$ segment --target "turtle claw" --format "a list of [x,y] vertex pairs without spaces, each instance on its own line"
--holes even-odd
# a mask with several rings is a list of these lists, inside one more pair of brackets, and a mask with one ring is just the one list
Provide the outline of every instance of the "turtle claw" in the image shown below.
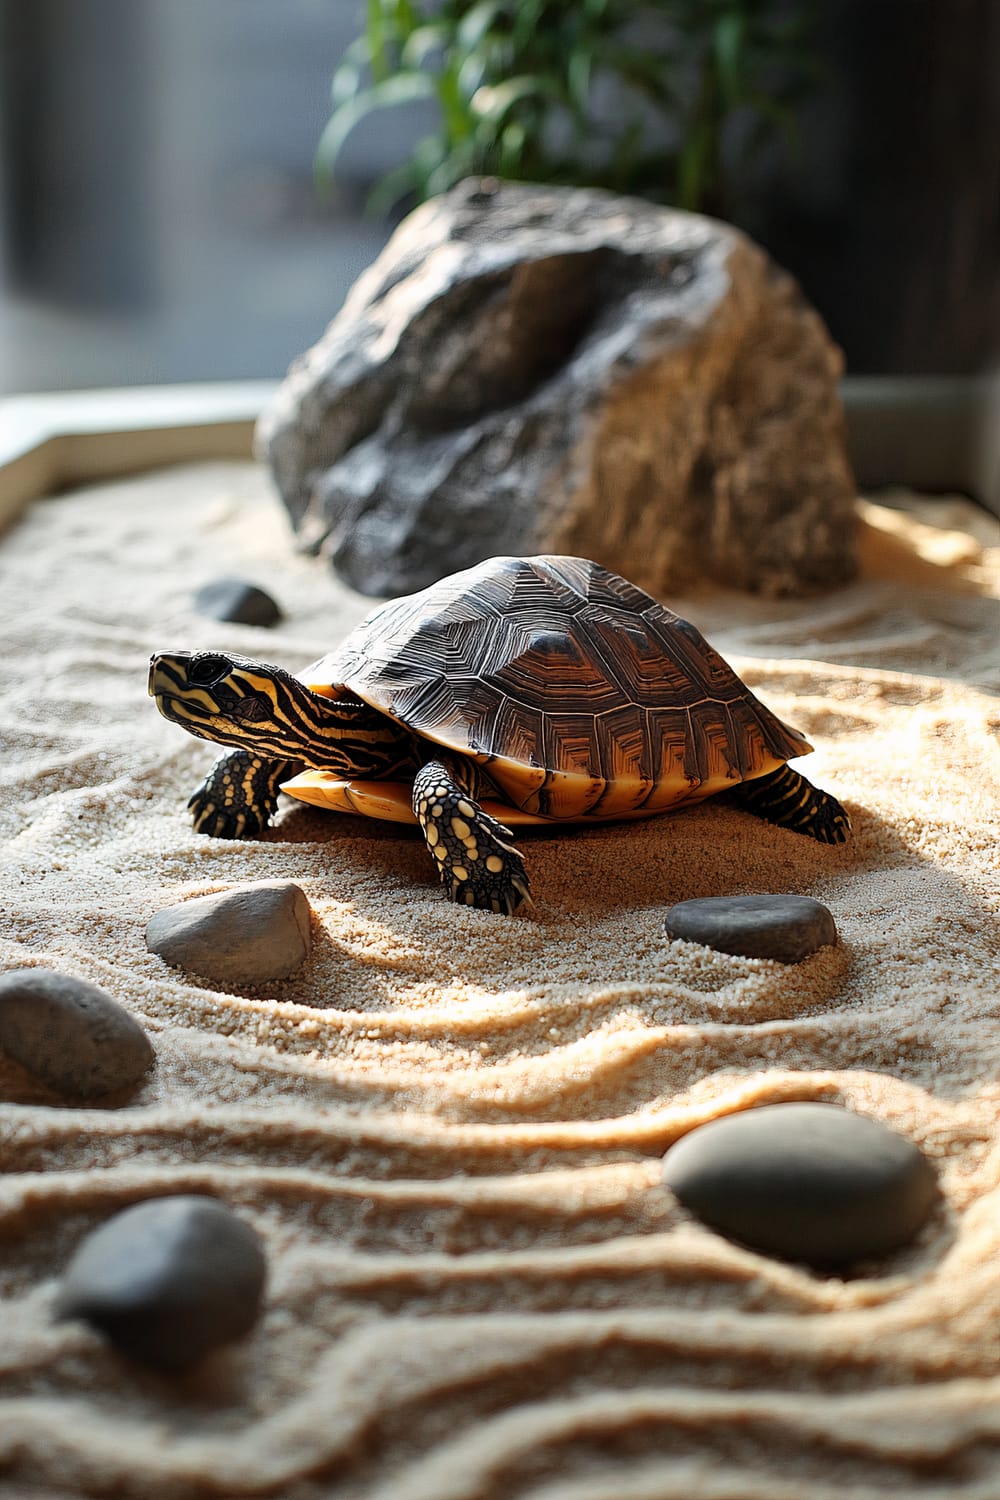
[[267,824],[251,809],[232,810],[219,805],[200,788],[188,801],[187,806],[192,812],[192,823],[195,831],[205,836],[232,840],[257,838]]
[[467,845],[451,854],[441,865],[441,880],[450,885],[449,896],[455,902],[509,916],[523,904],[533,906],[528,875],[520,852],[511,844],[506,843],[501,836],[512,837],[510,830],[477,806],[477,815],[470,822],[477,858],[469,858]]
[[269,760],[241,751],[233,751],[221,757],[187,801],[195,830],[203,835],[230,840],[259,838],[277,807],[278,784],[288,773],[288,763]]
[[450,899],[456,903],[510,916],[523,902],[531,903],[529,880],[520,851],[509,841],[513,836],[507,828],[483,809],[472,795],[463,789],[446,765],[436,760],[423,767],[414,781],[413,808]]
[[516,850],[510,850],[505,863],[505,869],[498,874],[489,873],[489,881],[471,879],[463,881],[450,880],[449,898],[457,904],[462,904],[504,915],[511,915],[522,905],[534,907],[527,874],[520,856]]

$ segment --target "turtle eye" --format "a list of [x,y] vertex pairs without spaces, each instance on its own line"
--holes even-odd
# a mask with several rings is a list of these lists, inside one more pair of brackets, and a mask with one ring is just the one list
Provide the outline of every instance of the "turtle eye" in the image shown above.
[[224,656],[217,654],[203,654],[195,658],[188,667],[187,675],[189,684],[206,687],[212,686],[230,674],[232,670],[232,662]]

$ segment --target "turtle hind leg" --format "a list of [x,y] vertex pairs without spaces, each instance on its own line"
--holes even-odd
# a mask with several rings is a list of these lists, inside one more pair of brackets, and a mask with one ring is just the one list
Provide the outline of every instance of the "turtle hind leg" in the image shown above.
[[196,831],[208,836],[229,839],[251,839],[259,836],[276,810],[280,783],[294,775],[301,768],[297,761],[261,757],[243,750],[234,750],[219,758],[188,801]]
[[732,790],[731,795],[736,804],[765,821],[814,838],[823,843],[840,843],[846,841],[850,827],[848,814],[836,798],[815,786],[788,765],[782,765],[775,772],[743,782]]
[[471,790],[477,779],[474,768],[435,759],[425,764],[416,775],[413,788],[413,808],[442,881],[454,902],[509,915],[523,902],[531,903],[529,881],[521,854],[509,841],[514,835],[481,808]]

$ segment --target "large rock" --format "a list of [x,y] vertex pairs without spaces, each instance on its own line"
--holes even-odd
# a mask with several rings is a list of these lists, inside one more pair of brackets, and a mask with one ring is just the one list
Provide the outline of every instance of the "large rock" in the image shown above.
[[327,550],[339,575],[365,594],[407,593],[490,555],[565,552],[589,556],[660,595],[703,577],[766,594],[799,593],[842,584],[854,574],[854,484],[845,451],[837,384],[842,356],[794,282],[745,236],[722,222],[598,191],[467,182],[411,214],[357,285],[319,343],[295,364],[258,428],[258,440],[304,546]]

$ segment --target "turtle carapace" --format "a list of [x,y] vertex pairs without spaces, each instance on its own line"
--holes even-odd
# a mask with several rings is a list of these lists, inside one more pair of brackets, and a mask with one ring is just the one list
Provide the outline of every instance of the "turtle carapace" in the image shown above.
[[229,839],[258,835],[275,811],[279,791],[331,808],[419,824],[441,879],[452,900],[508,914],[529,897],[529,880],[511,826],[648,817],[725,791],[755,815],[827,843],[844,841],[850,823],[842,806],[785,763],[813,748],[760,702],[695,628],[621,577],[584,558],[497,557],[377,608],[334,651],[297,675],[221,652],[159,653],[151,659],[149,689],[162,713],[195,735],[230,747],[190,798],[198,830]]

